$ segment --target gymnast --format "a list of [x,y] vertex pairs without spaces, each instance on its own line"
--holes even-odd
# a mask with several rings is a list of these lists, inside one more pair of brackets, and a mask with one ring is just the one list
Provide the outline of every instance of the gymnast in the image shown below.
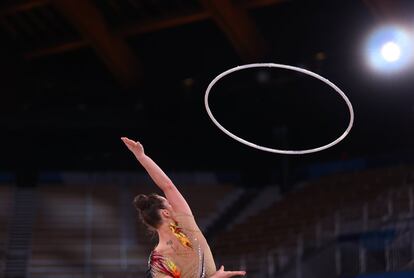
[[123,136],[121,139],[148,173],[154,182],[164,194],[165,197],[155,194],[144,195],[144,194],[137,195],[134,199],[133,203],[139,214],[141,221],[147,226],[149,230],[156,232],[158,236],[158,243],[149,256],[147,273],[149,278],[223,278],[246,275],[246,271],[225,271],[223,265],[217,271],[213,256],[208,243],[196,223],[191,210],[187,202],[174,184],[156,163],[144,153],[144,149],[141,143],[137,142]]

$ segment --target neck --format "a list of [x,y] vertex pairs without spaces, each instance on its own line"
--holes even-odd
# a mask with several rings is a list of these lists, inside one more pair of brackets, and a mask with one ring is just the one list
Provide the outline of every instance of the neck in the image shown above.
[[163,247],[167,245],[167,241],[168,243],[172,238],[172,236],[171,231],[169,227],[170,223],[163,223],[157,230],[159,242],[158,245],[162,250],[163,248]]

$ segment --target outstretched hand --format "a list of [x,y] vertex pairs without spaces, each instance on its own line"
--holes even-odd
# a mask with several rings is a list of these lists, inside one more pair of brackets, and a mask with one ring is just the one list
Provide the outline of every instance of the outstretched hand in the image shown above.
[[134,141],[126,137],[121,137],[121,139],[132,153],[137,156],[145,154],[144,153],[144,149],[142,145],[139,141]]
[[211,277],[218,278],[225,278],[237,276],[244,276],[246,273],[246,271],[224,271],[224,266],[219,267],[221,268]]

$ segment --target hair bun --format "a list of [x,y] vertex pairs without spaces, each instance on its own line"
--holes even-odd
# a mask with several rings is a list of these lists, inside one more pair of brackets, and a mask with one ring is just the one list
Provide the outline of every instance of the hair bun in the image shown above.
[[134,199],[133,203],[139,214],[139,216],[142,221],[149,229],[154,230],[160,226],[162,222],[162,218],[159,211],[160,210],[165,208],[163,201],[160,196],[154,193],[148,195],[142,194],[137,195]]
[[134,204],[136,208],[142,211],[148,209],[151,205],[151,201],[150,201],[148,196],[144,194],[139,194],[141,195],[136,196],[134,200]]

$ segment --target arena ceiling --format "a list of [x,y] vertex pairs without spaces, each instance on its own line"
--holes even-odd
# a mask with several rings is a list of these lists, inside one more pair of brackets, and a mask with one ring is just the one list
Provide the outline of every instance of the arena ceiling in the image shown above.
[[[236,169],[264,164],[271,165],[287,157],[265,154],[245,147],[227,137],[214,127],[204,110],[203,97],[207,85],[216,75],[229,68],[251,62],[272,62],[301,66],[323,75],[341,87],[353,102],[356,115],[355,127],[346,141],[326,152],[294,159],[305,162],[368,155],[412,149],[414,113],[411,72],[392,77],[379,76],[369,72],[362,61],[361,46],[367,33],[377,25],[397,19],[404,20],[414,5],[408,1],[362,0],[343,1],[257,0],[87,0],[8,0],[0,4],[0,37],[2,44],[0,122],[3,134],[0,147],[2,168],[11,170],[22,167],[43,169],[120,169],[136,167],[118,137],[127,136],[142,140],[147,151],[168,167],[173,169],[222,168]],[[256,70],[235,75],[223,83],[212,98],[212,104],[219,118],[236,133],[258,143],[277,148],[305,148],[327,143],[341,133],[348,120],[344,105],[330,89],[314,80],[287,72]]]

